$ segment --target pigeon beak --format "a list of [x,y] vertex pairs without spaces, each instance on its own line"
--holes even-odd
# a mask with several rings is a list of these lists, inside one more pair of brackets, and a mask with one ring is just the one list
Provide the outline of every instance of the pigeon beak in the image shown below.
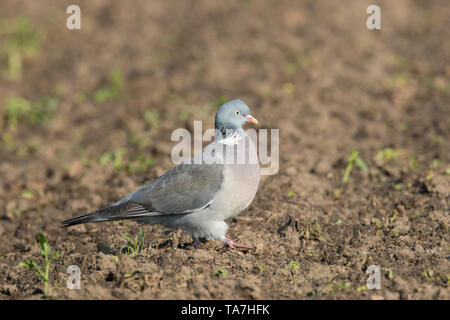
[[249,122],[256,125],[259,125],[259,123],[253,116],[249,115],[245,116],[245,117],[247,120]]

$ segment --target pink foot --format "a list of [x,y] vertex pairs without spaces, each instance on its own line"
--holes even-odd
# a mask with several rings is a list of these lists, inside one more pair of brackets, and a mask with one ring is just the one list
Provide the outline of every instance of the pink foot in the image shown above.
[[231,248],[239,248],[254,249],[254,247],[239,243],[232,240],[228,238],[225,238],[224,241],[223,247],[227,246]]

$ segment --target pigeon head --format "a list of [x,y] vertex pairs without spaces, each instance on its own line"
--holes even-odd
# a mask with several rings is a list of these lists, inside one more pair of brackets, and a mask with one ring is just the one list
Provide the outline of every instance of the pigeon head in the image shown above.
[[239,100],[233,100],[222,105],[219,109],[216,115],[215,120],[215,128],[221,132],[225,132],[228,130],[240,130],[245,123],[252,123],[257,125],[258,122],[250,113],[249,107],[243,101]]

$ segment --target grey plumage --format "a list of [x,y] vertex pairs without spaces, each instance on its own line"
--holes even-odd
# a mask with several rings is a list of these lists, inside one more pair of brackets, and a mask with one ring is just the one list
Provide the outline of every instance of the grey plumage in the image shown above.
[[[257,159],[256,149],[246,132],[242,129],[242,125],[247,122],[258,123],[250,114],[248,106],[240,100],[234,100],[223,105],[216,114],[215,122],[216,132],[216,139],[204,149],[202,153],[174,167],[158,178],[125,197],[119,201],[94,212],[70,219],[62,222],[62,226],[66,227],[83,223],[133,219],[140,223],[151,224],[161,224],[174,228],[181,227],[190,232],[197,247],[199,237],[208,240],[220,240],[231,246],[240,244],[224,237],[228,228],[225,221],[241,212],[251,203],[256,193],[260,179],[260,170],[258,161],[249,162],[249,159]],[[245,159],[243,163],[230,163],[226,160],[229,154],[239,157],[239,150],[244,150]],[[203,161],[199,164],[194,159]]]

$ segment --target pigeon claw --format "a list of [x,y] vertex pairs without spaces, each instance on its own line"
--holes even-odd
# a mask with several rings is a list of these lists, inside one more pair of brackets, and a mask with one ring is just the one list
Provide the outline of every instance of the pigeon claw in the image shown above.
[[193,245],[195,249],[203,249],[203,245],[202,244],[199,240],[198,238],[194,238]]
[[252,249],[256,249],[252,246],[251,246],[244,244],[239,243],[228,238],[223,239],[224,243],[222,246],[223,247],[227,246],[230,248],[239,248]]

